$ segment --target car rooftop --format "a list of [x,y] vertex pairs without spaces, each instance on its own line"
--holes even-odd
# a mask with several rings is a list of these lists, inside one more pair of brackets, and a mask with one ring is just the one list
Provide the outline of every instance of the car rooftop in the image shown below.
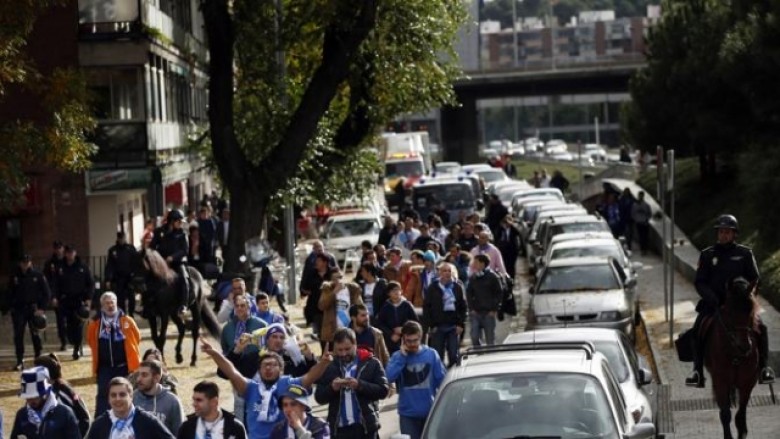
[[583,237],[583,238],[568,240],[561,241],[554,243],[556,249],[573,248],[587,247],[592,246],[615,245],[619,244],[615,238],[611,238],[599,237],[595,238],[587,237]]
[[568,267],[572,266],[595,265],[603,265],[609,263],[607,257],[587,256],[583,257],[579,257],[563,258],[557,259],[550,261],[548,267]]
[[618,339],[620,332],[614,329],[602,328],[578,327],[576,328],[554,328],[534,330],[518,333],[509,334],[504,341],[504,343],[529,343],[535,340],[543,343],[551,341],[578,341],[582,340],[593,341],[609,341]]
[[377,213],[367,212],[361,212],[357,213],[349,213],[333,215],[329,218],[329,221],[335,220],[344,221],[348,220],[359,219],[370,219],[374,220],[378,218]]
[[455,380],[490,375],[500,375],[510,373],[532,373],[536,372],[555,373],[582,373],[591,374],[591,360],[586,352],[580,349],[534,350],[523,349],[525,350],[512,350],[482,354],[474,356],[466,356],[458,367],[451,369],[451,380]]

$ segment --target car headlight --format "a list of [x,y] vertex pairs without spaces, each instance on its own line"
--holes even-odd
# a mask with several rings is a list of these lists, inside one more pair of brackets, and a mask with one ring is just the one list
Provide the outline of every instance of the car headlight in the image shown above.
[[550,324],[554,323],[554,317],[551,315],[537,315],[536,318],[536,322],[539,324]]
[[619,311],[607,311],[601,313],[601,320],[608,321],[614,321],[621,320],[623,316],[623,314]]

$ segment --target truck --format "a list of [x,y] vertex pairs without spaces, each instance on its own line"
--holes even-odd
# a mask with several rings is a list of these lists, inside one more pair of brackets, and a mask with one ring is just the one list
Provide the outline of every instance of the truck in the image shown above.
[[401,191],[396,188],[403,177],[405,193],[417,181],[423,176],[429,174],[432,169],[431,149],[428,132],[419,132],[391,133],[383,133],[380,138],[377,150],[380,162],[384,163],[385,171],[384,179],[385,187],[385,197],[389,207],[403,207],[403,201],[400,197]]

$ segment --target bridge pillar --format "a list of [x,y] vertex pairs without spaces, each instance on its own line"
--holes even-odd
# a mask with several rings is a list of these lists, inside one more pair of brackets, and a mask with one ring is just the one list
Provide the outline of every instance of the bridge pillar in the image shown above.
[[441,109],[441,129],[444,160],[451,161],[458,161],[463,164],[479,163],[479,153],[478,149],[479,137],[477,100],[475,96],[465,96],[459,93],[458,100],[460,107],[448,106]]

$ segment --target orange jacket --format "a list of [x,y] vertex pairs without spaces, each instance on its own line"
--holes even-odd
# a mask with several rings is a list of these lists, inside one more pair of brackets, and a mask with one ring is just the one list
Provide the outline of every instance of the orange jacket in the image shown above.
[[[119,319],[121,329],[125,337],[125,341],[124,345],[128,368],[128,374],[133,372],[140,366],[140,341],[141,337],[139,329],[133,318],[123,315]],[[98,359],[98,339],[100,327],[100,319],[92,319],[89,324],[87,330],[87,342],[91,349],[92,353],[92,365],[93,375],[97,377]]]

